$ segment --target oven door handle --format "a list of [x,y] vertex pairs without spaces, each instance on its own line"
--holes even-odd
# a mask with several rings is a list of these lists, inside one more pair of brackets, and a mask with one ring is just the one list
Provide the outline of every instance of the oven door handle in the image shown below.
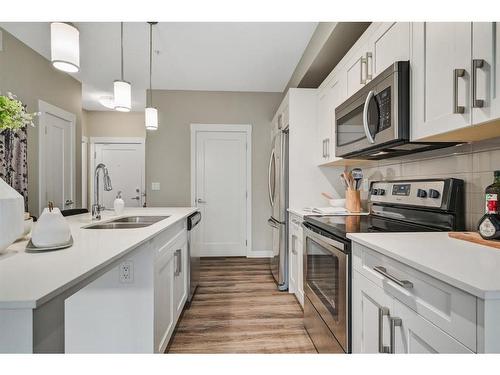
[[[340,242],[321,235],[314,232],[309,229],[303,223],[302,225],[305,236],[312,238],[317,242],[321,242],[329,246],[327,250],[335,254],[342,254],[346,257],[345,249],[345,245]],[[305,244],[307,243],[307,239],[304,243]]]
[[375,143],[375,141],[373,137],[370,132],[368,122],[368,109],[370,102],[376,93],[372,90],[370,90],[365,101],[363,113],[363,124],[364,130],[366,137],[371,144]]

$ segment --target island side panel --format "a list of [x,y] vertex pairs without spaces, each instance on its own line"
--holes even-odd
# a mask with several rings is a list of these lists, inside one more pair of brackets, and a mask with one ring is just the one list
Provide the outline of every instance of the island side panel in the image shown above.
[[0,309],[0,353],[33,353],[33,309]]
[[[65,353],[153,353],[153,330],[154,312],[153,267],[154,257],[153,250],[150,244],[145,244],[125,257],[113,268],[65,300]],[[126,282],[120,276],[122,265],[130,268],[130,277]]]

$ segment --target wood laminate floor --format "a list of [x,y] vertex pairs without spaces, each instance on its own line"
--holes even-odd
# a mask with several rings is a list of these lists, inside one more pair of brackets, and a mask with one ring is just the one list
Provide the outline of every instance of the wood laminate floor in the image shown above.
[[202,258],[201,263],[201,280],[190,308],[185,310],[172,339],[168,352],[173,353],[317,353],[303,325],[303,311],[293,294],[278,291],[270,272],[268,259],[227,258]]

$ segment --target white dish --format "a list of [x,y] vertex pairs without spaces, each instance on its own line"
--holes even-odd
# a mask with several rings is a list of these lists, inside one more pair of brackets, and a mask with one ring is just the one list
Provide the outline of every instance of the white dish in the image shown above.
[[73,245],[73,238],[71,235],[69,241],[66,242],[62,244],[44,247],[37,247],[32,243],[31,238],[27,245],[25,250],[27,251],[25,252],[37,252],[50,251],[62,249],[70,247]]

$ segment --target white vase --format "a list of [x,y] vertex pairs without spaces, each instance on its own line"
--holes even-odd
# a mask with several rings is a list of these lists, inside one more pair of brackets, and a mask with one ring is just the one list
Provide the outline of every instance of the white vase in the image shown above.
[[0,179],[0,252],[4,250],[18,238],[23,233],[24,227],[24,198],[1,178]]

